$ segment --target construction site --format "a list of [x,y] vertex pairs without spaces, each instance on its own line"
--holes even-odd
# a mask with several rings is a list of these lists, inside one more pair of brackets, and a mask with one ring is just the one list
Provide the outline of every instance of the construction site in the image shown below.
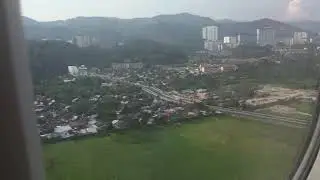
[[246,100],[245,104],[249,106],[256,107],[262,106],[270,104],[270,105],[279,103],[280,102],[284,102],[293,100],[302,101],[306,101],[311,102],[316,101],[316,91],[312,90],[294,89],[285,88],[277,86],[268,85],[264,85],[261,89],[255,91],[254,96],[254,98]]
[[316,101],[316,97],[317,93],[313,90],[295,89],[286,88],[277,86],[268,85],[264,85],[261,89],[255,91],[254,98],[246,100],[245,103],[248,107],[256,108],[256,112],[266,113],[269,114],[269,113],[281,116],[298,117],[302,119],[311,118],[313,109],[312,110],[313,105]]

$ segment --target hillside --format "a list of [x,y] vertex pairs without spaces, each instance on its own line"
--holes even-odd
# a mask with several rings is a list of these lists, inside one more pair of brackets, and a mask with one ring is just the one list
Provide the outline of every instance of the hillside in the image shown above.
[[256,35],[256,29],[259,28],[267,27],[271,27],[275,29],[277,33],[276,34],[277,37],[290,36],[296,31],[302,31],[302,29],[279,21],[277,21],[270,19],[262,19],[258,20],[245,22],[240,22],[224,23],[220,25],[222,33],[224,36],[229,35],[233,35],[238,33],[242,33]]
[[204,26],[209,25],[213,25],[216,23],[211,19],[184,13],[182,14],[174,15],[162,15],[151,18],[121,19],[116,18],[94,17],[79,17],[62,21],[57,21],[36,23],[32,23],[27,19],[24,21],[26,37],[28,39],[43,39],[41,38],[53,39],[60,38],[58,39],[68,40],[77,35],[82,35],[82,34],[96,37],[107,46],[114,46],[115,42],[139,39],[147,39],[170,44],[187,46],[194,49],[202,46],[200,29]]
[[219,19],[215,20],[217,23],[222,24],[230,24],[228,23],[232,24],[230,23],[236,23],[239,21],[235,21],[231,19]]
[[242,22],[238,22],[229,20],[215,21],[209,18],[185,13],[172,15],[161,15],[150,18],[123,19],[106,17],[78,17],[62,21],[38,22],[29,18],[24,18],[24,23],[26,38],[29,39],[57,39],[69,40],[76,35],[86,35],[96,37],[106,47],[110,47],[115,46],[116,42],[140,39],[146,39],[168,44],[176,45],[184,47],[187,49],[196,50],[201,49],[203,45],[201,37],[201,28],[208,25],[219,25],[221,30],[221,37],[229,35],[234,35],[238,33],[243,33],[255,35],[256,33],[256,29],[266,26],[271,26],[277,30],[278,30],[277,36],[289,36],[295,31],[301,31],[301,29],[291,25],[269,19],[263,19],[254,21]]
[[25,26],[33,26],[38,25],[41,23],[37,21],[27,17],[23,17],[22,19],[24,27]]
[[292,22],[287,22],[290,24],[294,26],[302,28],[316,33],[319,32],[320,32],[320,21],[315,21],[308,20],[304,21],[300,21]]
[[111,63],[118,62],[122,62],[126,59],[142,62],[146,64],[175,64],[184,63],[187,59],[186,53],[178,47],[168,45],[148,40],[135,40],[133,41],[128,41],[123,47],[115,47],[107,49],[95,48],[80,48],[72,44],[61,41],[28,41],[30,64],[33,75],[34,81],[35,82],[61,75],[66,74],[68,65],[85,65],[88,67],[109,67]]

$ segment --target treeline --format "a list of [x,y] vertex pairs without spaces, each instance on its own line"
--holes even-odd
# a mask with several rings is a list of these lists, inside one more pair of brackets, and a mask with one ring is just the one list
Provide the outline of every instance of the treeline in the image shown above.
[[268,62],[261,62],[258,64],[250,64],[240,65],[238,70],[234,76],[237,77],[244,77],[254,82],[268,84],[280,84],[288,86],[294,88],[303,88],[307,89],[312,88],[316,88],[318,82],[320,69],[320,56],[316,56],[311,58],[309,57],[305,57],[295,61],[294,60],[282,61],[281,64],[277,64]]
[[232,49],[232,56],[236,58],[251,58],[256,57],[256,58],[268,56],[272,55],[272,47],[270,46],[266,46],[248,45],[241,45],[236,48]]
[[32,74],[35,82],[61,75],[66,74],[68,65],[85,65],[89,67],[100,67],[98,68],[110,67],[110,64],[114,62],[124,62],[124,60],[131,60],[131,62],[142,62],[146,64],[177,64],[185,62],[187,60],[187,56],[183,49],[173,46],[163,44],[148,40],[135,40],[126,43],[124,46],[111,48],[112,49],[103,49],[95,47],[85,48],[79,48],[75,45],[64,42],[56,41],[29,41],[28,45]]

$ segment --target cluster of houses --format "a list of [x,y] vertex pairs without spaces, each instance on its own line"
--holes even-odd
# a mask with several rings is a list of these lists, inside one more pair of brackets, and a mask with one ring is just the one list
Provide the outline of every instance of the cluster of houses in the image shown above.
[[[80,101],[81,97],[74,98],[71,104],[68,105],[57,101],[55,99],[43,96],[37,95],[34,102],[34,110],[37,117],[39,133],[42,139],[66,139],[74,137],[98,134],[100,130],[111,129],[126,129],[136,125],[151,125],[171,122],[208,115],[211,113],[208,109],[202,109],[196,106],[189,105],[181,107],[181,105],[167,102],[152,96],[142,91],[138,87],[137,91],[112,91],[116,94],[112,94],[104,95],[112,98],[118,102],[116,109],[116,117],[111,121],[107,123],[103,120],[100,119],[96,107],[90,113],[80,114],[74,113],[71,107]],[[103,95],[96,95],[88,99],[95,105],[101,100]],[[201,96],[206,96],[206,90],[199,90],[192,93]],[[132,90],[131,86],[122,85],[118,88],[114,84],[114,88],[128,89]],[[184,96],[192,96],[186,92],[185,92]]]
[[233,64],[200,64],[199,67],[199,71],[202,73],[219,73],[236,71],[238,70],[238,66]]
[[[73,104],[69,105],[62,103],[58,102],[53,98],[37,95],[34,102],[34,111],[36,115],[37,121],[40,137],[44,139],[59,138],[65,139],[77,135],[85,135],[97,133],[99,128],[99,124],[96,119],[98,115],[97,114],[85,115],[79,115],[73,112],[72,112],[71,108]],[[71,103],[76,103],[80,98],[75,98]]]
[[[41,138],[46,139],[58,138],[63,139],[67,139],[76,136],[82,136],[96,134],[101,130],[110,129],[124,129],[129,128],[135,125],[149,125],[191,118],[207,115],[211,113],[207,108],[200,108],[191,104],[187,105],[182,105],[178,103],[173,103],[162,100],[147,93],[138,88],[133,84],[140,82],[147,85],[161,88],[165,87],[173,76],[177,77],[190,73],[186,67],[175,67],[164,70],[163,67],[154,68],[147,70],[140,70],[141,64],[129,64],[131,71],[127,71],[127,64],[122,72],[123,64],[114,64],[115,71],[94,73],[98,78],[105,79],[101,84],[100,88],[110,88],[114,91],[103,91],[104,94],[98,94],[86,99],[92,107],[89,113],[77,114],[73,108],[78,102],[83,100],[82,97],[76,97],[68,104],[56,101],[54,98],[37,95],[34,102],[34,110],[37,116],[39,132]],[[114,119],[106,121],[100,118],[97,106],[104,100],[106,96],[110,96],[117,102],[116,113]],[[180,92],[170,90],[170,95],[180,97],[199,103],[209,98],[209,92],[205,89],[200,89],[196,90],[187,90]],[[73,77],[70,79],[64,79],[64,83],[77,83],[78,77],[85,78],[92,75],[85,66],[75,67],[77,66],[68,66],[69,72]]]
[[[167,102],[151,95],[140,90],[134,93],[126,94],[121,94],[113,96],[121,104],[118,108],[117,112],[117,118],[112,121],[112,127],[115,129],[124,129],[134,125],[150,125],[166,123],[179,119],[186,119],[200,116],[209,114],[209,110],[205,109],[200,109],[199,107],[190,105],[188,106],[181,106],[180,104]],[[198,93],[208,93],[204,90],[195,92]]]

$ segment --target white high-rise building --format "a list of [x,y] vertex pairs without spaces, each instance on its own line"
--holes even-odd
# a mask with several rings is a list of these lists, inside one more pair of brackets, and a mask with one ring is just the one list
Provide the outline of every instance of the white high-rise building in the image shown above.
[[294,44],[306,44],[304,43],[308,42],[308,33],[306,32],[294,32],[293,43]]
[[219,32],[218,34],[219,28],[216,26],[206,26],[208,27],[204,27],[202,30],[202,37],[204,40],[213,41],[217,41],[219,38]]
[[216,26],[208,26],[203,28],[202,29],[202,37],[204,41],[204,49],[213,52],[218,52],[222,50],[222,42],[218,41],[219,39],[219,28]]
[[97,39],[89,36],[76,36],[72,39],[72,43],[76,45],[81,48],[87,47],[95,45],[99,44],[98,43]]
[[257,44],[262,46],[269,45],[273,45],[271,46],[275,45],[275,30],[271,27],[263,27],[265,28],[257,29]]
[[79,76],[88,76],[88,74],[87,67],[85,65],[82,65],[78,68],[79,70],[78,74],[79,72]]
[[68,71],[70,75],[74,76],[78,76],[79,72],[79,70],[77,66],[68,66]]
[[202,39],[206,40],[207,38],[207,28],[205,27],[203,28],[202,29]]
[[88,71],[86,70],[88,70],[86,66],[84,65],[79,66],[81,67],[73,66],[68,66],[68,71],[70,75],[78,77],[76,76],[88,76]]
[[223,50],[223,43],[220,41],[206,41],[208,40],[204,41],[204,49],[212,52],[219,52]]
[[238,38],[237,36],[227,36],[225,37],[224,38],[224,44],[229,47],[231,48],[235,48],[239,45]]

